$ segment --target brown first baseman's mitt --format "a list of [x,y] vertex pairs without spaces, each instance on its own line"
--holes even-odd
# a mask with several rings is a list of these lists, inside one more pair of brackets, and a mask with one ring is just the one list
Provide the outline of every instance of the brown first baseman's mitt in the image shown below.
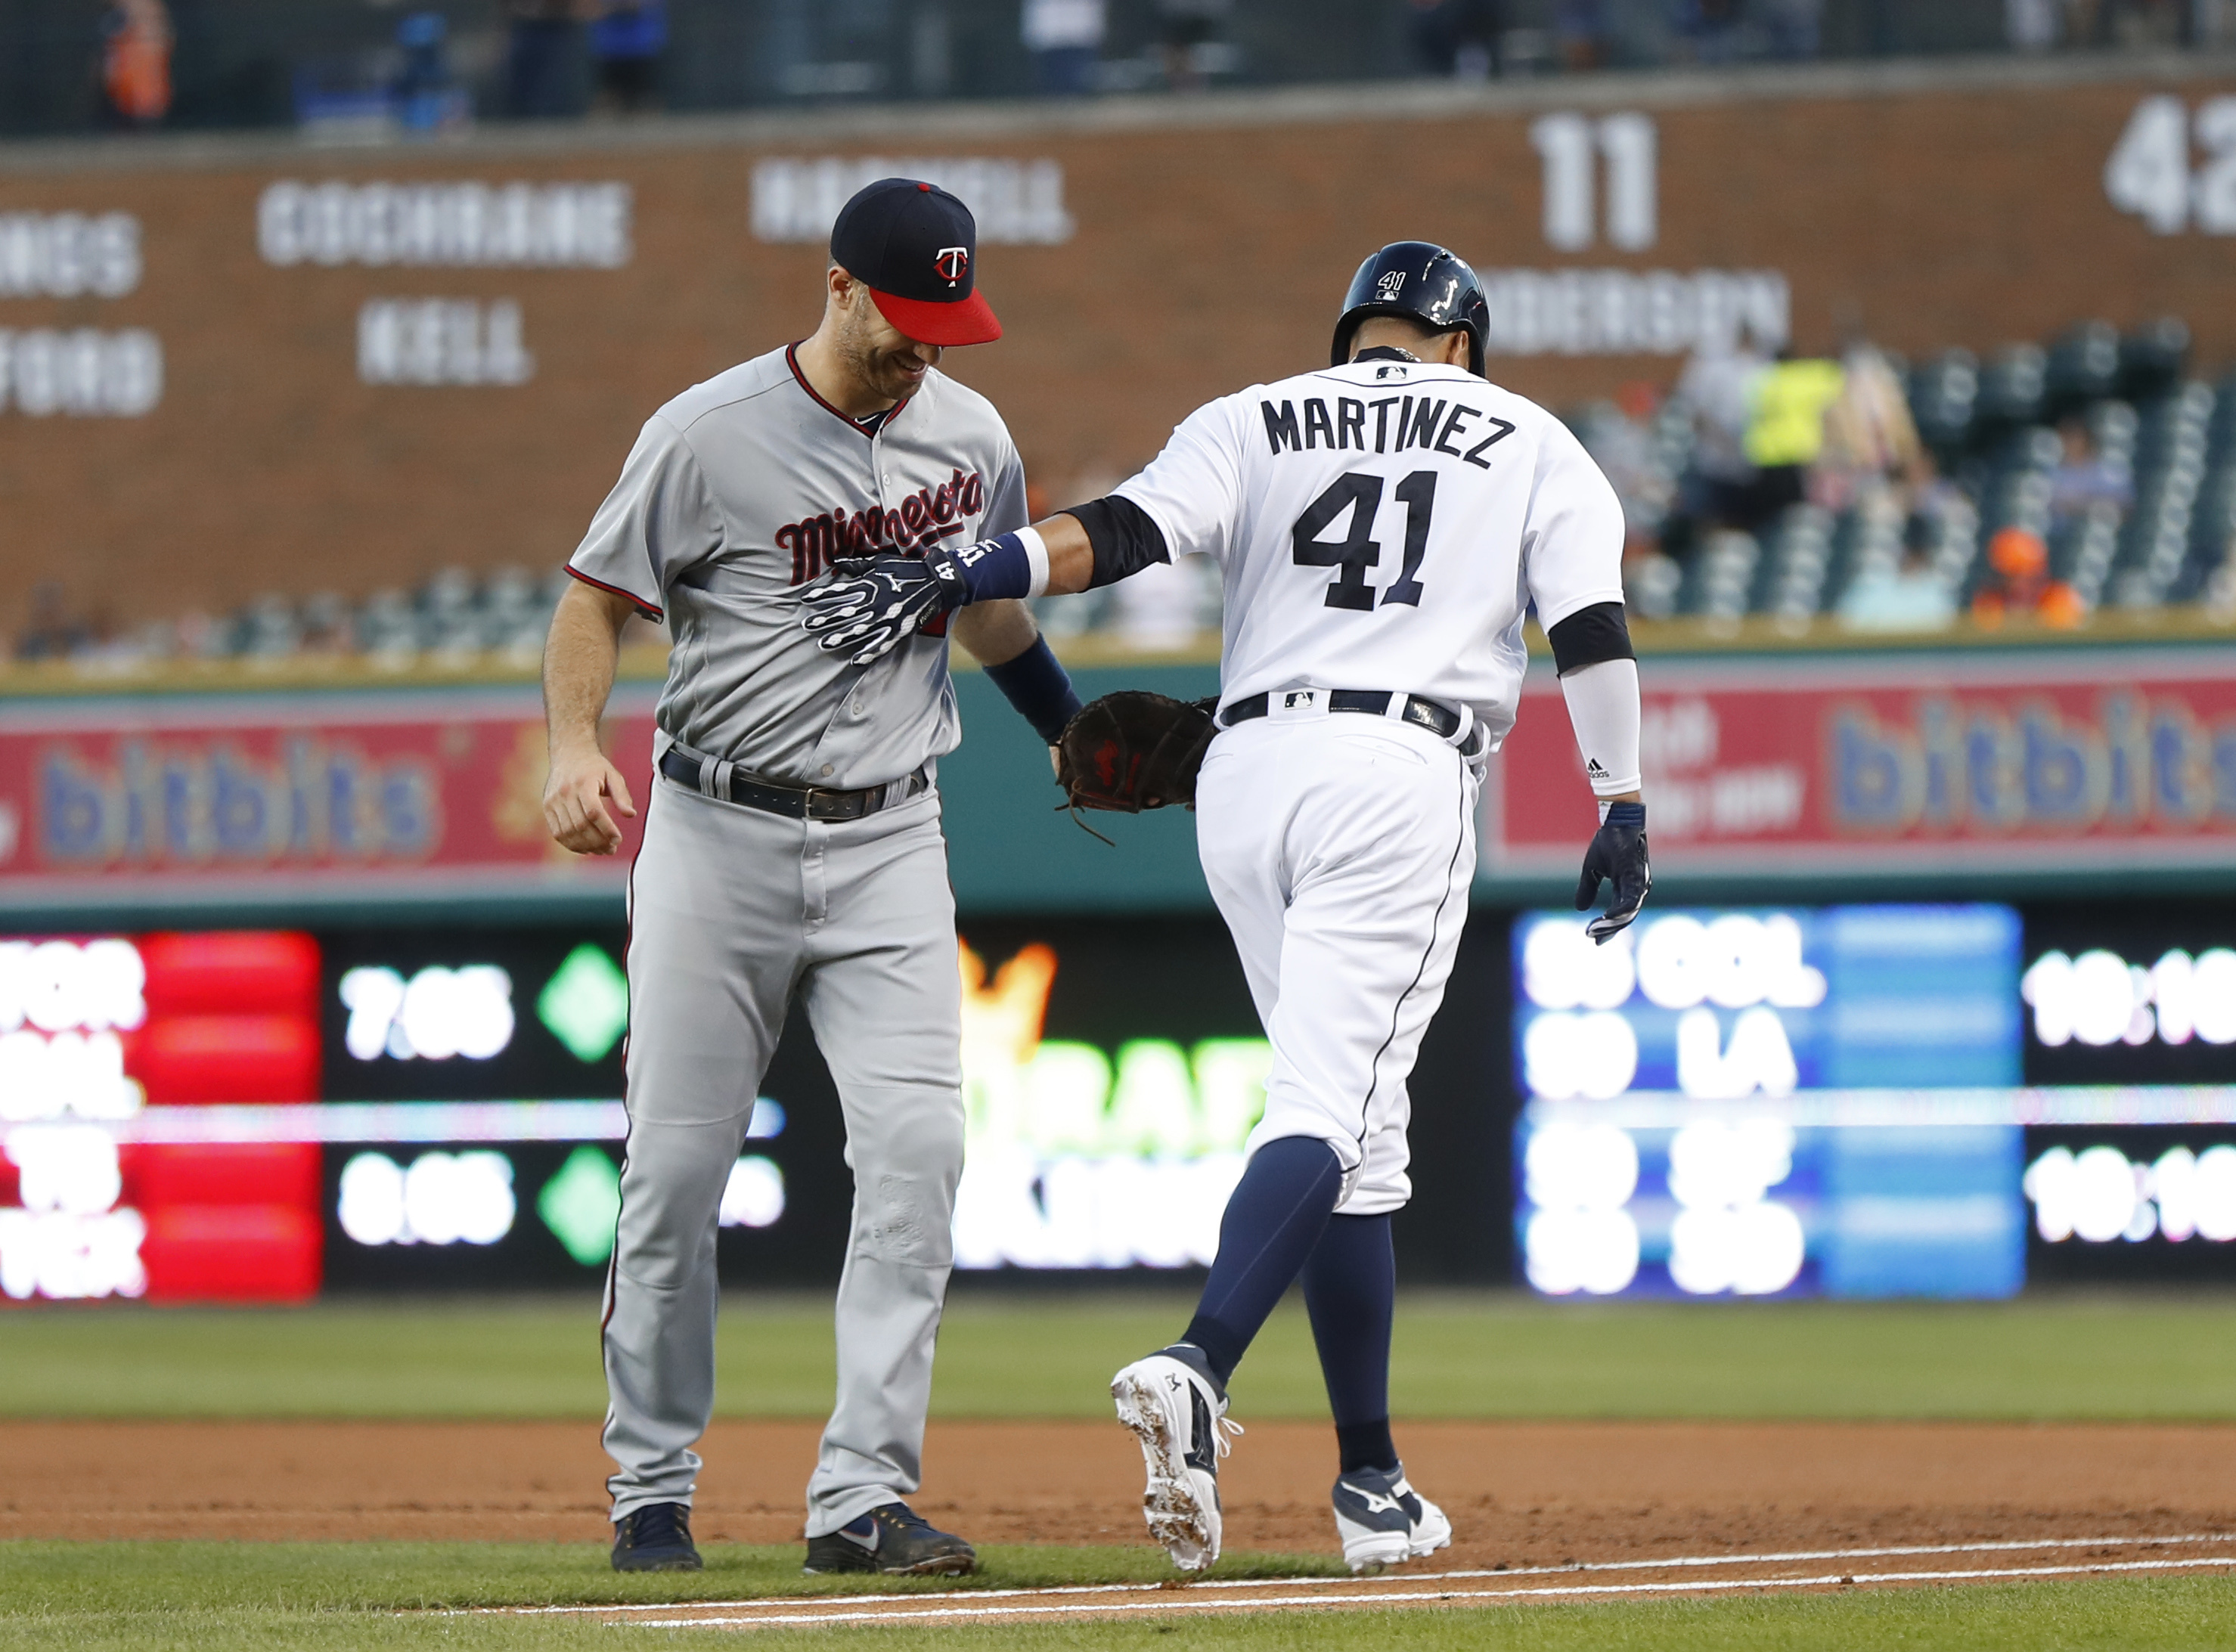
[[1213,714],[1215,701],[1187,702],[1151,692],[1128,690],[1107,694],[1085,706],[1066,726],[1058,743],[1058,780],[1071,808],[1134,813],[1176,804],[1193,809],[1198,771],[1217,727]]

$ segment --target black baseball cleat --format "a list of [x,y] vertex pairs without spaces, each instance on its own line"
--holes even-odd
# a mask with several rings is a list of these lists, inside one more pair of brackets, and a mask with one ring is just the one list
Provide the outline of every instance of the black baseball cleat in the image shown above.
[[806,1540],[806,1573],[871,1572],[912,1576],[965,1575],[976,1570],[976,1550],[962,1537],[937,1530],[904,1503],[895,1502],[875,1508],[838,1530]]
[[611,1564],[615,1571],[699,1571],[703,1564],[689,1530],[689,1505],[680,1503],[666,1502],[639,1506],[615,1523],[615,1536]]

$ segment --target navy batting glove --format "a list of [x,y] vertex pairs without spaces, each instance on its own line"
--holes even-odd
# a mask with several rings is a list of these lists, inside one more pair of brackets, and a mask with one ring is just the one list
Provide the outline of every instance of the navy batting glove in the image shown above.
[[1596,900],[1603,880],[1613,885],[1605,911],[1588,924],[1586,930],[1596,944],[1602,944],[1632,923],[1641,910],[1651,889],[1644,806],[1641,802],[1616,802],[1606,806],[1607,812],[1586,852],[1575,903],[1577,911],[1589,911]]
[[880,658],[935,619],[966,603],[971,597],[963,567],[952,550],[935,547],[918,558],[892,553],[834,561],[830,574],[802,593],[807,608],[803,624],[825,652],[846,655],[853,663],[865,665]]

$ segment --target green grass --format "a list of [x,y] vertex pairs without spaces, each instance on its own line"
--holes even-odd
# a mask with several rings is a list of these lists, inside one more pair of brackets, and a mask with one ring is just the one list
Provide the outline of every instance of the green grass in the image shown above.
[[[602,1552],[584,1546],[0,1543],[0,1645],[65,1652],[248,1648],[606,1649],[673,1644],[670,1633],[616,1631],[591,1620],[438,1616],[424,1609],[488,1603],[715,1599],[801,1589],[794,1550],[710,1547],[708,1570],[694,1577],[620,1578],[603,1570]],[[1896,1592],[1346,1614],[1279,1613],[1201,1620],[954,1628],[924,1626],[755,1631],[747,1642],[689,1636],[693,1643],[786,1649],[866,1644],[1016,1652],[1073,1648],[1203,1647],[1267,1652],[1467,1648],[1680,1652],[1730,1648],[1838,1652],[1894,1646],[1934,1652],[2042,1652],[2114,1648],[2154,1652],[2236,1647],[2236,1581],[2215,1577],[2087,1580]],[[993,1549],[982,1583],[990,1586],[1147,1575],[1141,1559],[1095,1550]],[[1319,1566],[1273,1557],[1222,1563],[1221,1574],[1292,1575]],[[911,1587],[869,1580],[867,1590]]]
[[[2236,1381],[2226,1356],[2236,1336],[2236,1296],[2041,1296],[2004,1304],[1553,1304],[1506,1293],[1412,1294],[1401,1302],[1393,1374],[1394,1410],[1406,1418],[2236,1418]],[[589,1417],[603,1410],[594,1304],[585,1299],[333,1303],[299,1310],[234,1311],[111,1307],[10,1313],[0,1338],[0,1417]],[[934,1410],[941,1417],[1102,1417],[1110,1370],[1176,1333],[1189,1305],[1177,1296],[1016,1294],[958,1290],[942,1333]],[[726,1300],[721,1333],[720,1411],[732,1416],[822,1416],[832,1391],[831,1306],[824,1298],[769,1295]],[[1274,1318],[1233,1385],[1238,1409],[1257,1418],[1322,1416],[1325,1404],[1303,1315],[1292,1303]]]

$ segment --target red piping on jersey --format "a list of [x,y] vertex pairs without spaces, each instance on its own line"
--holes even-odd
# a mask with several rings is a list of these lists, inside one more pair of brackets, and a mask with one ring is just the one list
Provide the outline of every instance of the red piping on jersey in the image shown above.
[[661,608],[646,602],[628,591],[594,578],[569,565],[565,571],[575,578],[590,586],[628,601],[647,617],[655,622],[663,621],[664,614]]
[[787,346],[786,355],[788,366],[799,386],[815,403],[866,438],[872,438],[897,418],[913,397],[904,398],[885,411],[877,425],[868,425],[847,414],[824,398],[812,385],[799,367],[796,359],[797,343]]

